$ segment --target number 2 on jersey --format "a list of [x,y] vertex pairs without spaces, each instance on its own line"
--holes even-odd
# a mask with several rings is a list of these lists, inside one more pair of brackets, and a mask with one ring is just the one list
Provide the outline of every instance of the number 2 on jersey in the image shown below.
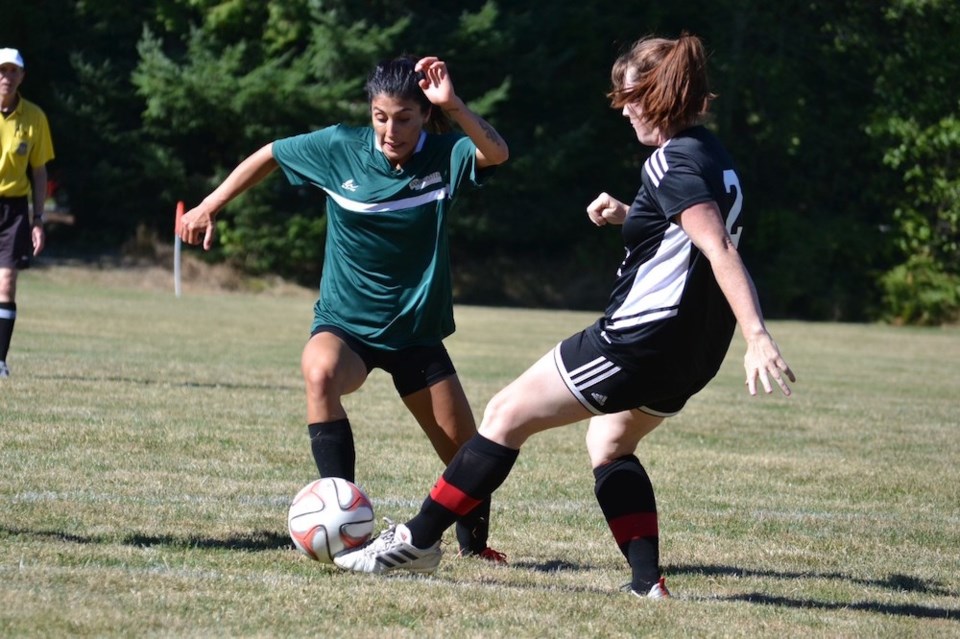
[[742,225],[738,224],[743,200],[742,192],[737,174],[734,170],[725,170],[723,175],[726,192],[731,193],[734,188],[736,193],[736,198],[728,214],[725,225],[735,247],[738,247],[742,230]]

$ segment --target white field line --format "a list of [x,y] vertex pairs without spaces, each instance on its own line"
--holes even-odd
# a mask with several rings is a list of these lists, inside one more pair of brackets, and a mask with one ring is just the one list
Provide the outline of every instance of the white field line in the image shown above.
[[[30,503],[65,502],[97,504],[104,503],[116,504],[120,503],[149,505],[166,504],[217,504],[230,503],[246,506],[286,508],[289,504],[291,497],[278,495],[257,497],[238,495],[230,496],[212,495],[169,494],[153,496],[136,496],[90,491],[25,491],[14,495],[8,503],[12,505]],[[741,510],[735,507],[727,509],[697,509],[685,508],[685,512],[708,516],[722,517],[736,514],[760,521],[775,520],[794,522],[817,521],[861,522],[868,521],[883,522],[900,521],[901,514],[895,513],[813,510]],[[512,499],[499,507],[528,512],[539,512],[564,514],[599,513],[598,505],[592,500],[557,500],[549,501]],[[411,514],[419,509],[422,500],[394,497],[374,498],[374,506],[378,513],[391,512]],[[917,511],[911,515],[916,520],[960,525],[960,512],[948,515],[943,513]],[[665,513],[669,513],[669,507],[660,509]],[[493,507],[498,507],[496,499]]]

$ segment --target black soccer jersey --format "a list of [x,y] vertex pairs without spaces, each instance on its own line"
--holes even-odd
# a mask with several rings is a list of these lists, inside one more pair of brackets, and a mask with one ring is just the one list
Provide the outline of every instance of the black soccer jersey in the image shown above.
[[675,216],[697,203],[716,201],[734,242],[739,241],[742,193],[733,162],[716,137],[701,125],[682,131],[652,153],[643,166],[642,185],[621,228],[626,252],[605,313],[590,332],[598,347],[614,361],[633,371],[657,366],[666,388],[687,382],[700,387],[715,375],[729,347],[736,320],[714,277],[710,264],[675,221]]

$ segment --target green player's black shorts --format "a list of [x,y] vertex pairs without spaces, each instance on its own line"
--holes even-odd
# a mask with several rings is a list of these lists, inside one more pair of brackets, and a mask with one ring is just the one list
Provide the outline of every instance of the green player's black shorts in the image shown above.
[[398,350],[377,349],[362,342],[340,327],[327,324],[318,326],[312,331],[311,336],[323,332],[327,332],[337,336],[363,360],[368,372],[375,368],[379,368],[390,374],[398,394],[403,397],[428,387],[457,373],[446,349],[442,343],[426,346],[416,346]]

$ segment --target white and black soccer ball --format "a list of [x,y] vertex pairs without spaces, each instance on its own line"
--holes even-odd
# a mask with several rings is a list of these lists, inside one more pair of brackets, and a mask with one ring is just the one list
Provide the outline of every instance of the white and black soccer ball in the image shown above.
[[374,529],[374,513],[372,505],[366,494],[352,482],[342,478],[327,477],[310,482],[299,491],[291,503],[288,514],[288,529],[293,542],[299,551],[312,559],[325,563],[333,563],[333,557],[343,551],[360,546],[370,539]]

